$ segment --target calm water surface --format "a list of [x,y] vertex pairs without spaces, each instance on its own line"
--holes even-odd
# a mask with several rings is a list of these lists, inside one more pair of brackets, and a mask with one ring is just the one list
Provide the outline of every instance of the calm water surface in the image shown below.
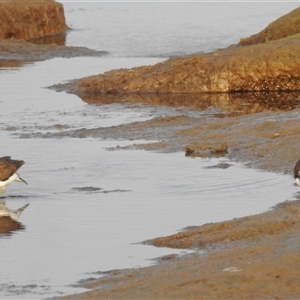
[[[0,195],[10,209],[18,208],[26,203],[31,203],[19,218],[25,229],[0,236],[1,271],[0,276],[0,299],[38,299],[82,290],[69,286],[80,279],[91,276],[91,272],[150,265],[152,258],[181,251],[157,248],[135,244],[149,238],[171,234],[186,226],[203,224],[261,212],[280,202],[292,198],[297,191],[291,176],[251,170],[225,159],[196,159],[186,158],[183,153],[165,154],[142,151],[108,151],[106,148],[131,144],[136,141],[89,139],[21,139],[22,133],[50,132],[59,130],[58,124],[68,125],[72,128],[110,126],[150,119],[159,115],[183,114],[173,108],[118,104],[98,106],[87,105],[74,95],[53,92],[45,87],[64,81],[104,72],[111,69],[153,64],[173,55],[208,51],[235,43],[242,37],[255,33],[279,16],[297,7],[296,3],[122,3],[64,2],[67,22],[74,29],[67,35],[67,44],[85,46],[95,49],[109,51],[108,55],[97,58],[54,59],[47,61],[29,64],[22,68],[0,69],[1,97],[0,123],[1,155],[9,155],[26,161],[19,174],[28,182],[30,186],[14,183],[9,186],[5,195]],[[229,169],[206,169],[221,161],[233,164]]]

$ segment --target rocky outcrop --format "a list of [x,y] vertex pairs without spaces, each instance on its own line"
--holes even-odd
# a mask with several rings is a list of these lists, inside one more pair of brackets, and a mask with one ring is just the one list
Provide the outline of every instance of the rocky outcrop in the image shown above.
[[300,86],[300,34],[298,34],[287,38],[267,43],[244,47],[233,47],[206,54],[199,54],[182,57],[172,58],[164,62],[152,66],[140,67],[127,70],[115,70],[107,72],[102,75],[87,77],[76,83],[74,87],[75,91],[93,92],[105,94],[122,93],[181,93],[226,92],[267,91],[285,91],[298,90]]
[[[147,66],[130,69],[113,70],[100,75],[88,77],[74,82],[72,86],[66,86],[70,91],[79,94],[93,93],[105,95],[110,94],[136,94],[151,93],[155,94],[176,93],[225,93],[240,92],[299,91],[300,85],[300,33],[295,34],[292,30],[293,35],[267,42],[248,46],[232,46],[228,48],[205,54],[198,54],[173,58],[153,66]],[[300,23],[300,8],[293,11],[282,20],[278,21],[280,25],[289,20],[289,16],[292,16],[293,24]]]
[[10,0],[0,0],[0,38],[3,39],[26,39],[25,40],[58,34],[64,31],[68,28],[65,21],[63,5],[52,0],[42,0],[36,1],[24,0],[20,1]]

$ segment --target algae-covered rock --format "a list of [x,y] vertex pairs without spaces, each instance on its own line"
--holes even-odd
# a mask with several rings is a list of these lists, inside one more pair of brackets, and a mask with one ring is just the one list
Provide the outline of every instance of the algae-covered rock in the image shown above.
[[63,5],[52,0],[41,0],[37,1],[23,0],[19,1],[11,0],[0,0],[0,38],[3,39],[26,39],[25,40],[58,34],[64,31],[68,28],[65,21]]
[[[300,24],[300,9],[296,9],[289,14],[281,18],[265,29],[263,41],[271,41],[248,46],[237,45],[210,53],[185,56],[172,58],[152,66],[146,66],[129,69],[114,70],[103,74],[89,77],[75,82],[70,90],[77,94],[87,93],[107,95],[118,94],[137,94],[150,93],[154,94],[177,93],[225,93],[240,92],[299,91],[300,83],[300,34],[295,24]],[[270,34],[278,31],[282,34]]]
[[153,66],[146,66],[129,69],[113,70],[100,75],[88,77],[76,82],[73,88],[74,93],[86,92],[104,94],[155,93],[159,94],[168,93],[194,93],[217,92],[275,91],[292,91],[299,90],[300,84],[300,33],[286,38],[262,44],[242,47],[232,47],[205,54],[198,54],[181,57],[172,58],[164,62],[159,63]]

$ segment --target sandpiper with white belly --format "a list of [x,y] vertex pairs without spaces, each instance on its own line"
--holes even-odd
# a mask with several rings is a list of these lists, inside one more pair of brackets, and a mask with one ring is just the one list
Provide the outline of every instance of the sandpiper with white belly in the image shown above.
[[28,184],[28,183],[17,174],[17,170],[25,163],[23,160],[14,160],[9,156],[5,156],[0,158],[0,193],[5,193],[7,185],[14,181],[21,182]]
[[299,159],[296,164],[294,170],[294,177],[297,185],[300,186],[300,159]]

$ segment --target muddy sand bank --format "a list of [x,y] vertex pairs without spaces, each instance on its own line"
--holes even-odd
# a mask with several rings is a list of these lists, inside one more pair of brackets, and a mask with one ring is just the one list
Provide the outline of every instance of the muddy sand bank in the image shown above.
[[[56,131],[45,133],[40,132],[30,133],[21,133],[20,138],[62,138],[66,137],[79,138],[85,138],[90,137],[95,138],[120,140],[124,139],[133,141],[130,146],[112,148],[108,150],[135,149],[141,149],[168,152],[186,151],[186,155],[195,157],[226,156],[235,161],[245,163],[251,167],[282,173],[291,173],[295,163],[299,158],[297,141],[300,137],[299,120],[300,104],[299,93],[270,93],[264,97],[253,94],[205,94],[148,95],[108,96],[85,94],[80,94],[81,99],[90,104],[126,103],[130,105],[150,105],[156,107],[178,107],[178,113],[156,114],[155,111],[149,120],[115,126],[73,129],[66,124],[58,124]],[[147,140],[142,143],[137,143],[133,140]]]

